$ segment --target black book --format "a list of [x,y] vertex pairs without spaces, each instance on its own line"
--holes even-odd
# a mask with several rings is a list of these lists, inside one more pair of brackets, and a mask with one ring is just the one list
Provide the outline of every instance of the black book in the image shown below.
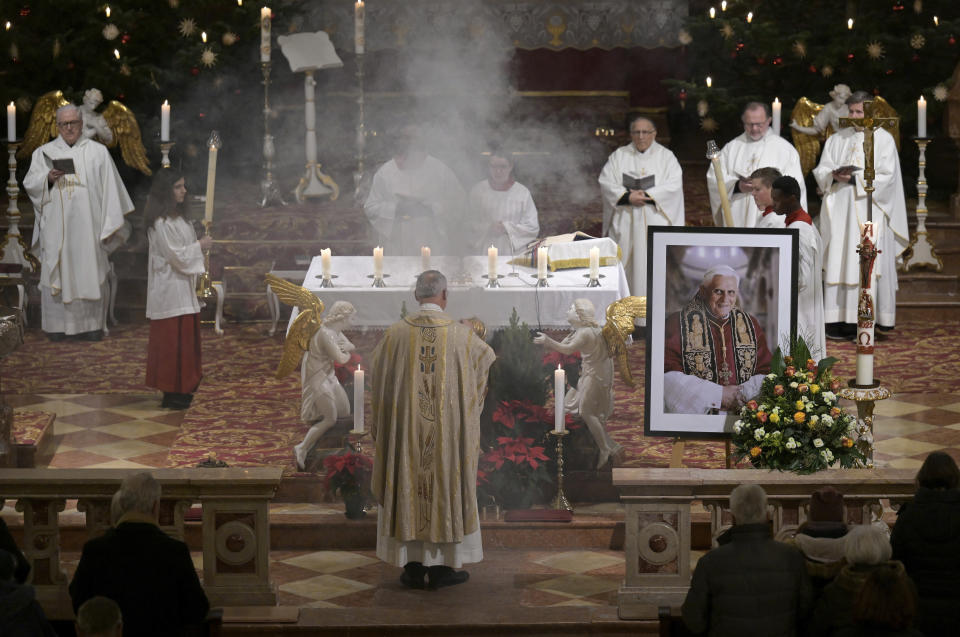
[[623,187],[629,190],[641,190],[645,191],[655,186],[655,175],[649,175],[642,177],[633,177],[624,173],[622,176]]

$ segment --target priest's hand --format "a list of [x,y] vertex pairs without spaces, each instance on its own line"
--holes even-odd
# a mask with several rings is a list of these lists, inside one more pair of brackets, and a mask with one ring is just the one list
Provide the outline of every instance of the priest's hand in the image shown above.
[[845,183],[849,183],[852,177],[852,173],[844,170],[836,170],[832,173],[834,180]]
[[65,172],[61,170],[55,169],[51,169],[48,174],[48,182],[51,184],[55,183],[57,180],[65,174]]
[[209,250],[211,248],[213,241],[212,236],[207,235],[198,240],[198,242],[202,250],[205,251]]
[[641,190],[630,190],[629,199],[630,204],[637,207],[642,206],[651,201],[645,191]]
[[724,385],[723,388],[721,402],[721,408],[726,411],[732,411],[740,407],[740,389],[738,385]]
[[752,179],[748,178],[740,178],[738,181],[738,188],[739,192],[747,194],[751,193],[754,189]]

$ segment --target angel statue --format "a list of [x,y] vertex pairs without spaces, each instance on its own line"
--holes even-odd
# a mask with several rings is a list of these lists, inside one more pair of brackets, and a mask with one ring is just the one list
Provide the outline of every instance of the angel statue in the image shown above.
[[605,428],[606,420],[612,412],[614,404],[614,390],[613,386],[614,358],[618,361],[622,378],[633,387],[634,382],[626,363],[625,338],[634,330],[633,319],[645,315],[645,297],[627,297],[612,304],[607,308],[607,323],[602,329],[595,319],[595,310],[592,302],[586,299],[575,299],[566,316],[574,331],[560,343],[539,331],[532,342],[565,354],[579,352],[581,356],[581,372],[577,387],[570,389],[564,397],[564,406],[570,413],[579,415],[586,424],[599,450],[597,469],[603,467],[611,458],[620,454],[622,446],[612,440]]
[[[116,100],[111,100],[101,114],[96,110],[103,101],[103,96],[100,90],[93,88],[85,92],[82,105],[78,107],[83,123],[82,136],[101,142],[109,148],[120,147],[122,158],[126,164],[148,175],[152,174],[142,141],[139,126],[132,111]],[[60,90],[49,92],[39,98],[32,112],[29,125],[17,157],[24,160],[31,155],[36,148],[57,136],[56,113],[57,109],[70,103],[63,95]]]
[[355,346],[341,333],[349,324],[356,311],[353,305],[344,301],[336,301],[321,322],[324,305],[314,294],[302,287],[269,274],[267,281],[279,299],[290,306],[302,308],[290,328],[285,341],[283,355],[276,374],[277,379],[285,377],[301,363],[302,400],[301,409],[301,420],[311,426],[303,440],[293,448],[299,470],[305,470],[307,456],[319,439],[341,417],[351,415],[347,394],[335,375],[335,364],[347,363]]

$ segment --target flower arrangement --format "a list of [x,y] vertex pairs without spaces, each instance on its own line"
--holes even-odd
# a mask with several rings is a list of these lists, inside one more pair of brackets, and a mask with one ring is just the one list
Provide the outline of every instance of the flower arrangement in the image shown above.
[[543,486],[552,482],[545,463],[549,459],[545,454],[545,447],[534,445],[534,439],[522,436],[502,436],[497,438],[497,446],[482,454],[479,461],[478,477],[478,486],[483,492],[498,498],[500,502],[509,508],[525,508],[530,506],[541,497]]
[[858,425],[857,419],[838,406],[836,392],[841,386],[840,380],[832,377],[830,369],[836,361],[833,357],[814,362],[805,343],[799,338],[791,348],[791,356],[784,356],[780,348],[775,351],[771,364],[771,372],[763,381],[760,394],[741,408],[740,417],[733,425],[734,460],[746,459],[755,467],[806,474],[817,472],[837,464],[845,468],[866,466],[872,438],[864,425]]
[[357,453],[351,449],[347,449],[324,457],[323,463],[326,474],[325,481],[325,488],[327,492],[335,495],[339,493],[345,500],[352,497],[361,496],[365,499],[369,491],[369,485],[373,467],[372,460],[367,456]]

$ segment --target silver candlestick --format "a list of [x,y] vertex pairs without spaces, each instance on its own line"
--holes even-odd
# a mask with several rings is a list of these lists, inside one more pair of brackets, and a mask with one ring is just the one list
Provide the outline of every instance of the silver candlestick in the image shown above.
[[354,174],[354,181],[355,187],[354,196],[355,202],[360,203],[361,193],[361,183],[364,171],[365,145],[366,130],[365,132],[364,91],[364,55],[359,52],[356,56],[357,71],[356,72],[358,87],[357,107],[358,119],[356,134],[357,158],[357,168]]
[[162,168],[171,168],[171,163],[169,158],[169,154],[176,142],[168,141],[160,141],[161,156],[162,154],[161,164]]
[[932,267],[938,272],[942,271],[943,263],[929,239],[925,224],[927,212],[925,200],[927,191],[927,183],[925,177],[925,149],[931,138],[914,138],[919,148],[917,188],[918,195],[916,212],[917,226],[914,236],[906,252],[903,268],[907,272],[912,266],[923,267]]
[[8,163],[9,175],[6,189],[8,196],[8,206],[7,210],[8,228],[6,235],[0,248],[0,262],[11,264],[21,264],[24,271],[40,271],[39,263],[35,257],[29,253],[28,248],[19,230],[20,214],[18,204],[19,187],[16,177],[17,163],[16,154],[21,144],[22,140],[8,142]]
[[261,193],[260,208],[266,207],[273,202],[277,202],[282,205],[286,205],[273,178],[272,171],[272,161],[275,155],[273,137],[269,131],[269,121],[271,112],[269,100],[269,90],[271,70],[271,61],[261,62],[261,69],[263,77],[264,93],[263,117],[264,123],[263,154],[265,162],[265,175],[261,182]]

